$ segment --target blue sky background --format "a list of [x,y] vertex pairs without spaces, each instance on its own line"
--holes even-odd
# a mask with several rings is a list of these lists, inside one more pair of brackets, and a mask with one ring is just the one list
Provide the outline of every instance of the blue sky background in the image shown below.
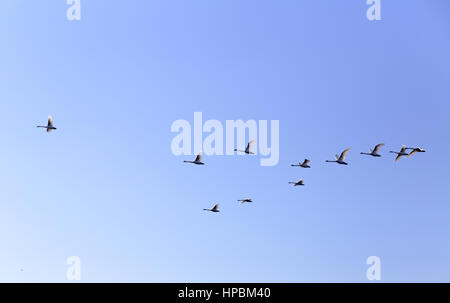
[[[66,1],[0,1],[0,139],[0,282],[66,282],[67,256],[80,256],[83,282],[366,282],[366,258],[379,255],[382,265],[382,282],[450,282],[449,160],[450,62],[450,3],[446,0],[382,1],[382,21],[370,22],[366,19],[367,1],[169,0],[138,0],[128,1],[82,0],[82,21],[68,22]],[[280,163],[274,167],[260,167],[258,157],[226,156],[205,157],[205,167],[184,164],[190,157],[172,155],[170,125],[179,118],[193,122],[193,112],[202,111],[204,120],[280,120]],[[396,162],[388,150],[398,150],[402,144],[425,147],[429,152]],[[323,162],[351,146],[347,167]],[[358,155],[381,141],[385,143],[380,160]],[[58,131],[48,134],[34,126],[44,123],[51,113]],[[288,166],[307,157],[313,161],[309,171]],[[216,215],[201,210],[220,201],[222,212]],[[305,188],[292,188],[286,182],[305,178]],[[256,203],[239,206],[235,200],[251,195]]]

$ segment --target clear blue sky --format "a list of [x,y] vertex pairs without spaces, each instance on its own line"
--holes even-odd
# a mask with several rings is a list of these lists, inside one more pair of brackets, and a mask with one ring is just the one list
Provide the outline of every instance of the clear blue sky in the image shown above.
[[[81,257],[82,282],[365,282],[368,256],[381,257],[383,282],[450,282],[449,160],[450,64],[450,4],[448,0],[410,0],[382,1],[382,22],[368,22],[365,1],[269,0],[138,0],[130,1],[82,0],[82,21],[66,21],[66,1],[9,0],[0,2],[0,139],[0,282],[66,282],[67,256]],[[172,155],[170,125],[177,119],[193,120],[193,112],[202,111],[204,119],[280,120],[280,163],[274,167],[260,167],[258,157],[224,156],[205,157],[204,168],[182,163],[192,158]],[[398,150],[402,144],[425,147],[428,152],[394,163],[389,150]],[[323,162],[349,146],[348,167]],[[384,141],[381,159],[364,157],[358,153]],[[51,113],[59,130],[50,134],[34,126],[44,123]],[[307,157],[312,160],[309,171],[288,166]],[[217,214],[201,211],[219,201],[223,212]],[[286,183],[303,177],[307,186],[295,189]],[[240,206],[235,200],[249,196],[256,202]]]

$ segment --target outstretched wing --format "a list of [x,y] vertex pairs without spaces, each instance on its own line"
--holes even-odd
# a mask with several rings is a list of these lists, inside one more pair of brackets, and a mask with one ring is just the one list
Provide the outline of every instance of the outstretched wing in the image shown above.
[[409,157],[415,154],[416,152],[417,154],[417,149],[414,149],[406,156]]
[[373,151],[373,153],[378,153],[381,147],[384,146],[384,143],[379,143],[381,144],[376,145]]
[[53,127],[53,120],[52,116],[48,116],[48,127]]
[[200,151],[195,160],[195,162],[200,162],[202,158],[202,151]]
[[251,140],[248,144],[246,150],[248,153],[250,151],[253,144],[254,144],[255,140]]
[[351,149],[352,148],[347,148],[349,149],[344,150],[340,156],[339,159],[340,161],[344,161],[348,153]]
[[403,145],[400,151],[400,153],[405,153],[407,148],[405,145]]
[[395,160],[396,163],[402,156],[402,154],[398,154]]
[[310,161],[309,159],[305,159],[303,163],[304,166],[309,165]]
[[219,203],[215,204],[215,206],[211,209],[214,211],[219,209]]

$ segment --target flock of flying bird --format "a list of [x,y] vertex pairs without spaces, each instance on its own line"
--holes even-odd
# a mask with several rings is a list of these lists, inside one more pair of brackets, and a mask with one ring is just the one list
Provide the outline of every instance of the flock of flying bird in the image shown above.
[[[417,153],[426,152],[426,150],[422,148],[418,147],[410,147],[402,146],[400,152],[390,151],[390,153],[398,154],[394,161],[397,162],[403,156],[409,157]],[[341,165],[349,165],[345,160],[348,152],[352,149],[348,148],[339,155],[335,155],[335,160],[326,160],[326,162],[333,162],[337,163]],[[384,143],[380,143],[375,146],[373,150],[371,148],[369,152],[361,152],[362,155],[368,155],[374,157],[381,157],[379,152],[381,147],[384,146]],[[302,163],[300,162],[297,164],[291,164],[292,167],[311,168],[309,159],[305,159]],[[252,139],[248,144],[245,150],[241,150],[235,149],[234,151],[242,152],[248,154],[255,154],[251,150],[252,144],[256,141]],[[197,156],[194,161],[183,161],[186,163],[190,163],[198,165],[203,165],[205,164],[201,161],[202,157],[202,151]],[[211,208],[203,209],[206,211],[219,212],[219,202]],[[292,184],[294,186],[304,186],[304,180],[300,179],[299,181],[295,182],[288,182],[288,184]],[[253,202],[251,198],[248,198],[237,201],[242,203]]]
[[[400,152],[390,151],[390,153],[398,154],[395,159],[396,163],[401,157],[405,156],[409,157],[419,152],[426,152],[425,149],[419,147],[409,148],[403,145]],[[345,160],[348,153],[351,149],[349,148],[342,152],[340,156],[335,155],[335,160],[326,160],[326,162],[334,162],[343,165],[349,165]],[[380,148],[385,144],[384,143],[377,144],[373,150],[371,148],[369,153],[365,152],[359,153],[363,155],[368,155],[374,157],[382,157],[379,153]],[[296,166],[304,168],[310,168],[310,159],[305,159],[303,163],[294,164],[290,165],[294,167]],[[305,180],[301,179],[297,182],[289,182],[289,184],[293,184],[295,186],[303,186]],[[411,153],[406,151],[411,150]]]
[[[390,151],[390,153],[397,154],[395,161],[396,162],[404,156],[409,157],[417,153],[422,153],[427,151],[423,148],[417,147],[406,147],[404,144],[399,152],[394,151]],[[335,155],[335,160],[326,160],[326,162],[333,162],[337,163],[341,165],[349,165],[345,160],[348,152],[352,149],[348,148],[339,155]],[[374,157],[381,157],[379,152],[381,147],[384,146],[384,143],[380,143],[375,146],[373,150],[371,148],[369,153],[365,152],[359,153],[363,155],[368,155]],[[48,118],[47,126],[36,126],[39,128],[45,128],[47,132],[51,132],[53,130],[58,130],[54,126],[53,120],[50,115]],[[247,145],[246,149],[244,150],[235,149],[234,151],[241,152],[248,154],[254,154],[251,150],[252,145],[254,144],[255,140],[251,140]],[[186,163],[191,163],[197,165],[205,165],[202,161],[202,151],[196,157],[194,161],[183,161]],[[302,164],[300,161],[298,164],[291,164],[292,167],[311,168],[309,159],[305,159]],[[203,209],[206,211],[219,212],[219,202],[212,207],[213,208],[207,209]],[[293,186],[304,186],[304,180],[300,179],[299,181],[295,182],[288,182],[288,184],[293,184]],[[246,198],[241,200],[238,200],[241,204],[253,202],[251,198]]]

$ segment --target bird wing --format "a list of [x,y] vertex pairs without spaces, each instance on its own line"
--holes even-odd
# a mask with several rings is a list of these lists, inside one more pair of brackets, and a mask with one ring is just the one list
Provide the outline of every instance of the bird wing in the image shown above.
[[415,154],[416,152],[417,154],[417,149],[413,149],[408,155],[407,157],[409,157]]
[[200,152],[197,156],[195,160],[195,162],[200,162],[202,158],[202,153],[200,150]]
[[48,127],[53,127],[53,120],[52,116],[48,116]]
[[304,180],[303,182],[303,179],[300,179],[298,182],[298,184],[303,184]]
[[219,206],[219,203],[218,203],[211,209],[214,210],[218,210]]
[[405,145],[403,145],[400,151],[400,153],[405,153],[405,152],[407,148]]
[[347,154],[351,149],[352,148],[347,148],[349,149],[344,150],[341,155],[340,154],[339,160],[344,161]]
[[401,154],[398,154],[395,160],[396,163],[402,156]]
[[309,165],[310,161],[309,159],[305,159],[303,163],[303,165]]
[[384,143],[379,143],[381,144],[376,145],[373,151],[373,153],[378,153],[381,147],[384,146]]
[[252,146],[255,141],[256,140],[251,140],[248,144],[246,150],[248,152],[249,152]]

